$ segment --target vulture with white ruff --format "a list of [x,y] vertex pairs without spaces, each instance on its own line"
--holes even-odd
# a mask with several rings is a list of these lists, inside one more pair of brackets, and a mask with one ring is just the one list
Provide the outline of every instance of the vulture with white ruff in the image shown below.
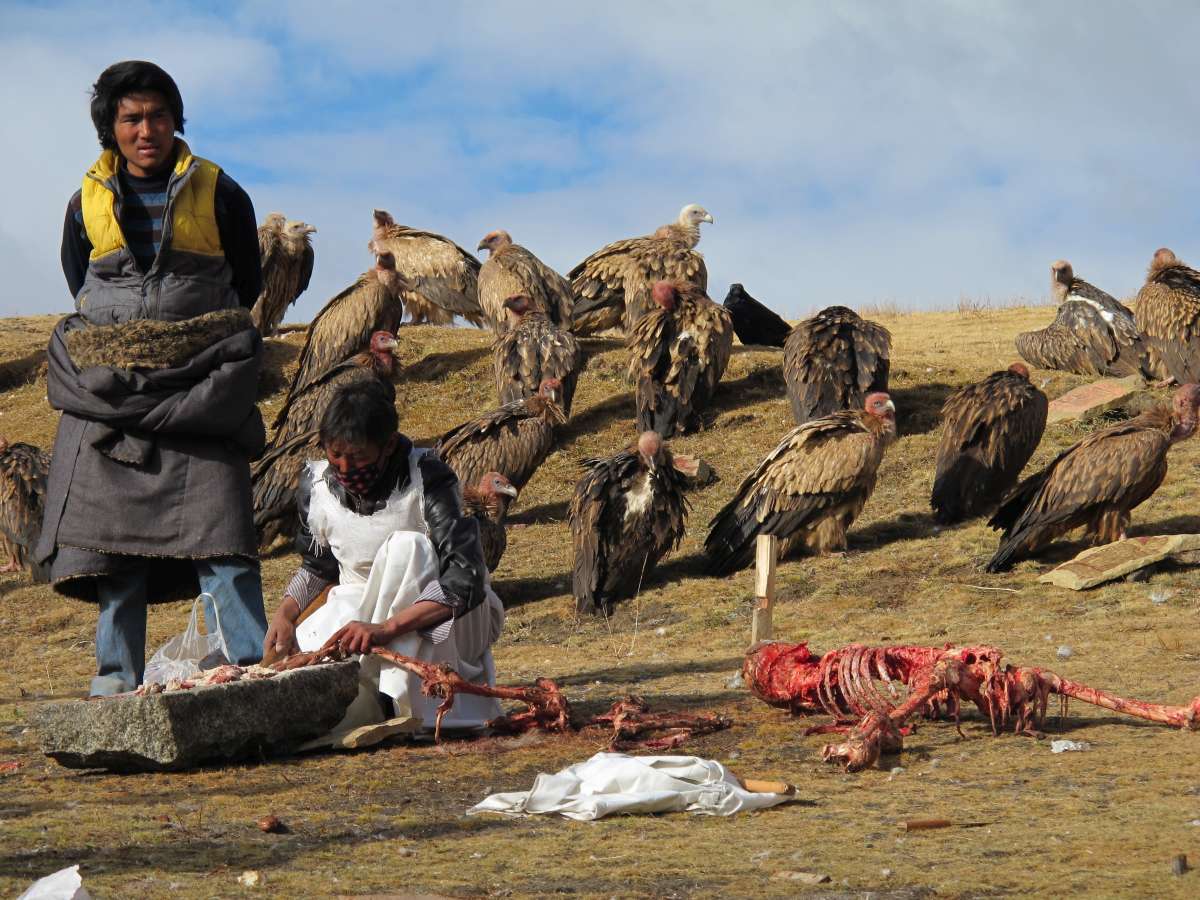
[[799,545],[818,555],[846,549],[846,532],[874,490],[878,468],[886,449],[896,438],[895,406],[885,392],[869,393],[863,410],[836,412],[795,427],[745,479],[734,496],[712,520],[705,544],[708,573],[725,576],[752,564],[758,535],[776,535],[781,559]]
[[656,432],[643,431],[635,445],[610,458],[584,460],[586,473],[575,488],[569,515],[574,550],[573,589],[578,610],[609,614],[617,602],[633,597],[661,558],[676,548],[684,535],[688,507],[683,476],[675,469],[669,449]]
[[891,336],[887,329],[876,323],[862,318],[851,309],[841,306],[832,306],[797,324],[786,338],[783,357],[783,373],[794,419],[799,424],[841,410],[859,410],[869,392],[886,392],[888,386]]
[[503,334],[510,324],[504,305],[507,299],[518,294],[528,297],[533,308],[542,312],[556,325],[570,330],[575,299],[569,282],[525,247],[515,244],[507,231],[497,230],[489,233],[479,243],[477,250],[489,250],[489,257],[483,263],[478,275],[478,291],[479,303],[492,329],[498,334]]
[[1006,370],[994,372],[982,381],[967,385],[950,396],[942,407],[943,430],[939,446],[931,502],[937,522],[951,524],[989,511],[1017,481],[1021,471],[1036,450],[1046,424],[1048,401],[1044,393],[1031,383],[1027,366],[1015,362]]
[[32,551],[40,536],[50,459],[49,454],[30,444],[18,442],[11,444],[0,436],[0,549],[4,550],[8,558],[0,572],[15,572],[28,567],[37,581],[45,580],[41,567],[34,565],[32,558]]
[[318,229],[302,221],[288,220],[281,213],[270,213],[258,230],[263,287],[251,311],[252,320],[264,338],[274,333],[280,324],[287,309],[308,287],[314,267],[314,253],[310,236]]
[[700,235],[700,222],[713,223],[713,217],[701,206],[690,204],[682,209],[676,222],[659,227],[652,235],[616,241],[595,252],[573,268],[568,274],[576,300],[573,332],[583,335],[621,326],[628,332],[652,306],[650,294],[653,284],[661,280],[692,284],[702,291],[707,290],[707,272],[702,255],[695,251]]
[[1144,284],[1137,296],[1134,306],[1136,323],[1143,335],[1149,358],[1149,367],[1155,376],[1181,384],[1200,382],[1200,273],[1180,261],[1171,250],[1162,247],[1154,255]]
[[1007,496],[988,524],[1004,531],[999,547],[987,565],[987,572],[1008,570],[1019,558],[1034,554],[1059,537],[1079,527],[1086,526],[1086,538],[1097,545],[1124,539],[1134,509],[1156,491],[1166,475],[1169,447],[1190,437],[1195,431],[1200,400],[1200,384],[1186,384],[1176,391],[1171,406],[1160,406],[1130,420],[1091,434],[1061,453],[1041,471],[1029,477]]
[[404,280],[403,299],[413,324],[448,324],[456,314],[477,326],[483,322],[483,313],[479,305],[478,278],[481,266],[477,258],[452,241],[442,235],[397,224],[388,212],[375,209],[373,237],[369,247],[376,253],[391,253]]
[[562,382],[562,411],[569,416],[578,376],[584,366],[585,358],[579,343],[571,333],[556,326],[546,314],[524,294],[506,298],[502,307],[510,324],[493,342],[493,367],[500,404],[504,404],[534,396],[543,380],[552,378]]

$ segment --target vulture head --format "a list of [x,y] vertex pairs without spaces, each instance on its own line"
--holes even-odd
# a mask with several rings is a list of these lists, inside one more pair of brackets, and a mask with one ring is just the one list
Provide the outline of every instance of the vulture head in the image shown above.
[[1007,371],[1017,375],[1025,380],[1029,380],[1030,374],[1028,367],[1023,363],[1019,362],[1015,362],[1008,367]]
[[1148,277],[1152,278],[1163,270],[1180,264],[1178,259],[1174,253],[1169,249],[1164,247],[1157,250],[1154,255],[1149,268]]
[[373,230],[373,237],[377,239],[385,237],[388,230],[395,226],[395,222],[391,214],[384,210],[376,209],[373,212],[374,223]]
[[885,392],[872,392],[865,397],[864,410],[870,415],[882,421],[885,425],[885,432],[893,439],[896,435],[896,429],[895,406],[889,395]]
[[487,249],[490,254],[494,254],[512,245],[512,239],[508,232],[502,229],[498,229],[489,233],[482,238],[477,247],[477,251]]
[[493,471],[484,474],[480,479],[477,489],[482,495],[493,498],[497,498],[502,495],[515,500],[518,495],[518,489],[512,485],[507,477],[500,473]]
[[1051,264],[1051,293],[1057,302],[1061,303],[1067,298],[1074,278],[1071,264],[1064,260],[1058,260]]
[[389,331],[381,330],[373,333],[370,339],[369,348],[369,353],[379,368],[389,373],[392,371],[396,358],[396,352],[398,345],[395,335]]
[[1184,440],[1192,436],[1197,426],[1197,411],[1200,406],[1200,385],[1193,383],[1181,386],[1176,392],[1173,399],[1173,417],[1176,423],[1170,437],[1172,442]]
[[542,381],[539,386],[539,395],[544,398],[556,404],[560,402],[562,387],[561,379],[551,378]]
[[509,320],[515,323],[520,320],[531,308],[530,299],[527,295],[520,294],[508,297],[503,303],[503,307],[509,311]]
[[644,431],[639,437],[637,443],[637,451],[648,469],[654,470],[661,462],[660,455],[665,447],[661,437],[656,431]]
[[270,212],[264,219],[262,227],[277,231],[282,231],[286,222],[286,218],[282,213],[276,212]]
[[304,222],[296,220],[288,220],[283,227],[283,235],[292,242],[298,244],[302,242],[309,235],[317,232],[316,227]]
[[711,214],[701,206],[694,204],[689,204],[682,209],[679,215],[678,224],[691,228],[697,228],[701,222],[705,222],[713,224],[714,220]]
[[674,309],[677,299],[677,292],[675,287],[671,282],[665,281],[657,281],[652,288],[652,299],[656,305],[667,311]]

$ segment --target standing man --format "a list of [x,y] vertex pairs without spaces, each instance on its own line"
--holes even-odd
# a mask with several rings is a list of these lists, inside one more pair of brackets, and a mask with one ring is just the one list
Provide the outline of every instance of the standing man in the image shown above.
[[216,601],[205,610],[210,630],[218,620],[233,661],[245,665],[259,660],[266,627],[252,513],[248,460],[262,450],[265,430],[255,400],[262,341],[248,314],[262,286],[255,216],[248,195],[214,163],[193,155],[184,140],[183,102],[174,80],[149,61],[124,61],[105,69],[92,89],[91,114],[103,151],[68,204],[61,249],[62,265],[77,310],[57,325],[48,348],[48,399],[62,412],[48,482],[44,526],[35,556],[49,565],[54,589],[66,595],[98,603],[97,672],[90,689],[93,696],[135,689],[145,670],[146,604],[206,592]]

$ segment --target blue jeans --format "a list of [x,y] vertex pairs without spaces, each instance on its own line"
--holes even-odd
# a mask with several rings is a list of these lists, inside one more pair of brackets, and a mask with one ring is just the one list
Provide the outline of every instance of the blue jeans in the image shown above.
[[[145,665],[146,611],[146,571],[142,569],[98,579],[96,587],[100,610],[96,633],[97,676],[91,681],[92,696],[115,694],[135,689],[142,681]],[[259,567],[250,561],[237,556],[194,561],[201,591],[214,598],[222,631],[234,664],[247,665],[260,661],[267,627]],[[210,629],[217,620],[207,598],[205,604],[205,621]]]

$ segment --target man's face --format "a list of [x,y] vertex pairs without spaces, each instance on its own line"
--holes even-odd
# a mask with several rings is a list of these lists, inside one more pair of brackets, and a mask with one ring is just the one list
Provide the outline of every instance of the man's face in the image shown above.
[[126,161],[128,172],[141,178],[154,173],[171,161],[174,148],[175,123],[165,97],[156,91],[125,95],[119,100],[114,125],[114,134],[120,153]]
[[324,448],[329,465],[343,475],[356,469],[378,463],[384,458],[390,456],[395,449],[399,439],[398,435],[393,434],[382,446],[373,443],[355,444],[339,439],[331,440]]

